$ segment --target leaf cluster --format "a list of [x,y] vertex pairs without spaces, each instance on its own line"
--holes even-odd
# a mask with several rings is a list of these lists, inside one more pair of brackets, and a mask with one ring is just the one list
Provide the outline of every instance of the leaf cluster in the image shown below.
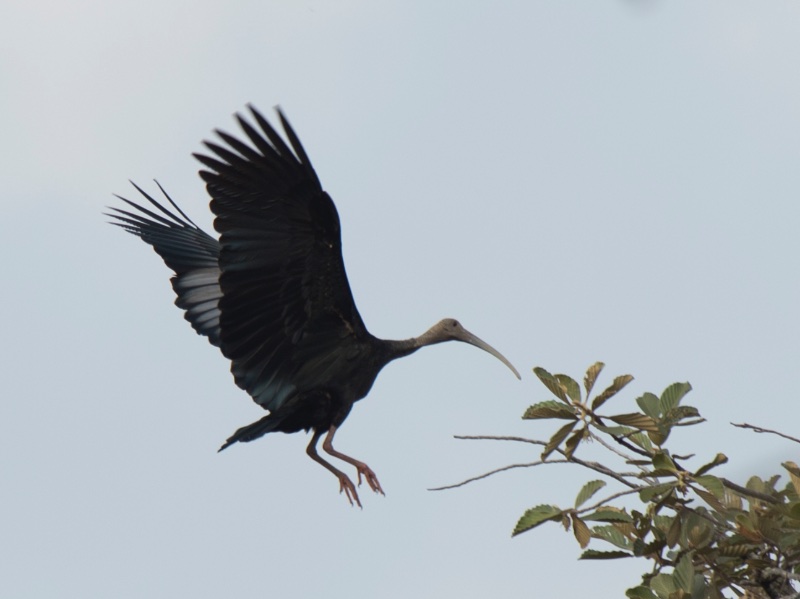
[[[622,389],[634,379],[629,375],[617,376],[609,386],[593,396],[593,390],[604,365],[599,362],[588,368],[581,385],[569,376],[535,368],[534,372],[552,397],[530,406],[523,415],[524,420],[557,420],[557,429],[545,440],[525,440],[543,446],[541,461],[529,465],[543,465],[556,453],[561,461],[579,465],[603,476],[584,483],[571,506],[536,505],[522,514],[513,531],[514,537],[548,522],[556,522],[572,533],[582,549],[581,559],[644,559],[650,564],[640,583],[626,591],[628,597],[639,599],[715,599],[733,595],[772,598],[800,597],[792,586],[800,577],[800,468],[790,461],[783,464],[789,480],[780,487],[780,475],[764,480],[754,476],[743,487],[711,473],[728,459],[721,452],[694,469],[687,464],[694,455],[677,455],[666,446],[674,427],[696,425],[704,421],[697,409],[682,403],[692,387],[687,383],[673,383],[659,395],[645,393],[635,399],[636,410],[616,412],[607,410]],[[577,456],[579,446],[593,440],[609,451],[607,462],[591,462]]]

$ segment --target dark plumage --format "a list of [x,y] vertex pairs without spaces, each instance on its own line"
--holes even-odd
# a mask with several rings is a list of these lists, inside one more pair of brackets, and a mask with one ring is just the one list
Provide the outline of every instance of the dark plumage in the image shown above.
[[520,376],[501,354],[463,328],[456,320],[445,318],[419,337],[396,341],[378,339],[368,332],[353,301],[342,258],[340,223],[334,203],[322,187],[300,141],[280,110],[278,115],[291,148],[257,110],[250,108],[255,125],[236,115],[249,144],[221,131],[216,132],[224,143],[204,142],[211,155],[194,154],[206,168],[200,172],[210,195],[218,241],[197,227],[159,186],[175,213],[133,184],[153,206],[149,209],[119,196],[134,211],[112,208],[114,223],[150,244],[176,274],[171,278],[177,306],[184,310],[187,321],[230,359],[234,381],[270,414],[234,433],[219,450],[275,432],[314,431],[306,453],[337,476],[349,501],[361,505],[355,486],[348,476],[318,455],[316,445],[324,433],[323,450],[356,467],[360,486],[362,474],[373,491],[383,493],[375,473],[365,464],[333,449],[334,433],[348,415],[354,402],[366,396],[380,370],[390,361],[407,355],[424,346],[451,340],[467,342],[489,352]]

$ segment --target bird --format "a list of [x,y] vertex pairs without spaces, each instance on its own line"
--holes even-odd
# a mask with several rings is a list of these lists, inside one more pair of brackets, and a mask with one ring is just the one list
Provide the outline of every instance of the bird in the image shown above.
[[355,467],[359,488],[363,477],[372,492],[386,495],[376,475],[367,464],[334,449],[334,436],[347,417],[354,403],[367,395],[381,369],[395,359],[407,356],[426,346],[448,341],[466,342],[495,356],[520,379],[518,371],[500,352],[464,328],[456,318],[445,318],[417,337],[386,341],[369,333],[354,303],[343,260],[340,221],[334,202],[323,188],[300,140],[279,106],[276,111],[285,139],[254,106],[248,104],[249,118],[238,113],[234,116],[244,135],[237,137],[216,128],[217,141],[204,141],[205,152],[192,154],[203,165],[199,173],[207,188],[217,239],[196,225],[156,180],[156,184],[172,210],[132,181],[132,185],[149,203],[149,207],[114,194],[128,206],[109,208],[110,221],[150,245],[174,273],[171,280],[176,304],[195,331],[221,350],[230,363],[234,382],[269,414],[235,431],[218,450],[274,433],[313,432],[305,453],[335,476],[350,505],[363,506],[351,477],[318,454],[317,445],[324,434],[322,449],[329,455]]

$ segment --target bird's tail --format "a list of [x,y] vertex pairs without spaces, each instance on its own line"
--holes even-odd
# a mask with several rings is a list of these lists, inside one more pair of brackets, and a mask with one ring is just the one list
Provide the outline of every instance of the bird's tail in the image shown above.
[[276,418],[274,414],[270,414],[253,423],[238,429],[220,448],[218,452],[222,451],[231,445],[237,442],[247,442],[252,441],[270,432],[277,430],[283,418]]

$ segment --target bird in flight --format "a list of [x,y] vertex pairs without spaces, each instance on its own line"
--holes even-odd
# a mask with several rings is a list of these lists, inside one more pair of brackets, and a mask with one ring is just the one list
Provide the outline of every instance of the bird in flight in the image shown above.
[[221,142],[205,142],[208,153],[194,155],[205,167],[199,173],[206,184],[218,240],[196,226],[156,182],[174,212],[133,183],[134,188],[151,204],[147,207],[116,195],[129,209],[111,208],[113,223],[149,243],[174,273],[171,282],[186,321],[229,359],[235,383],[269,414],[231,434],[219,451],[237,442],[250,442],[270,432],[314,431],[306,452],[311,458],[333,473],[351,505],[362,506],[353,480],[316,452],[322,435],[324,452],[355,467],[359,486],[363,477],[373,492],[384,494],[375,472],[363,462],[335,450],[332,440],[356,401],[366,396],[381,369],[394,359],[406,356],[425,346],[447,341],[462,341],[482,349],[499,359],[520,379],[519,373],[503,355],[451,318],[444,319],[419,336],[401,340],[381,340],[368,332],[354,302],[343,264],[339,216],[333,202],[323,188],[299,139],[280,109],[276,109],[286,140],[281,136],[256,109],[250,106],[251,120],[236,114],[244,139],[216,130]]

